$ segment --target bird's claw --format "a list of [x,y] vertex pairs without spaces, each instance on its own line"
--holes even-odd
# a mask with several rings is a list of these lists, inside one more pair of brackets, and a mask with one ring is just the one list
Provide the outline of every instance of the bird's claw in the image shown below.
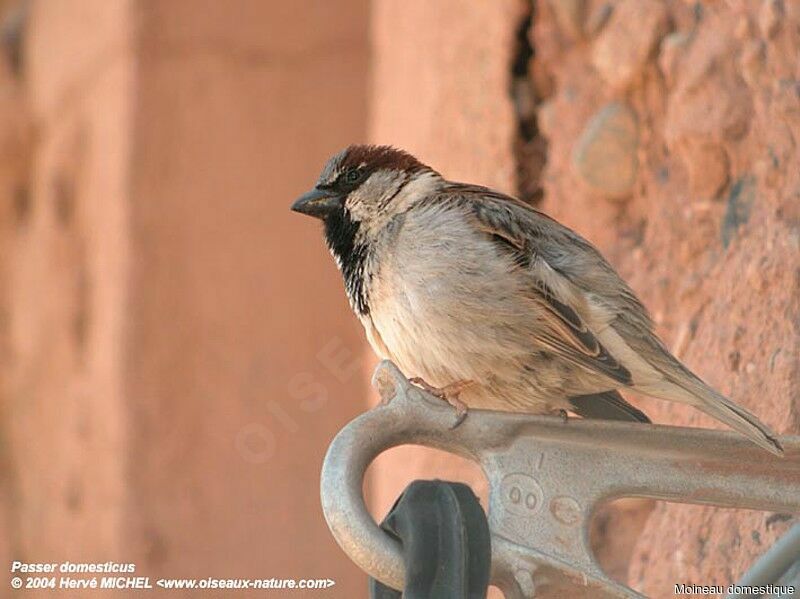
[[456,420],[450,428],[454,429],[461,425],[468,415],[468,408],[466,404],[459,399],[459,395],[467,388],[475,383],[471,380],[463,380],[452,383],[443,387],[434,387],[420,377],[413,377],[408,381],[434,396],[445,401],[455,409],[456,413]]
[[455,397],[447,401],[456,409],[456,420],[450,428],[451,430],[455,429],[463,423],[466,418],[468,414],[468,407],[461,401]]

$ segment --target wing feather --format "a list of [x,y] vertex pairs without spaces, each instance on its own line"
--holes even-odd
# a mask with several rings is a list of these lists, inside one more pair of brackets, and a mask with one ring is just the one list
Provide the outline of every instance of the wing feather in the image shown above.
[[[614,358],[600,342],[575,309],[567,301],[563,301],[543,277],[537,277],[537,263],[543,259],[533,253],[521,225],[513,217],[511,207],[494,206],[490,208],[478,202],[470,202],[469,206],[476,221],[477,228],[485,233],[500,249],[511,257],[516,267],[522,269],[530,276],[529,297],[540,307],[544,326],[536,339],[539,344],[567,361],[602,374],[623,385],[631,385],[631,373]],[[561,276],[549,267],[553,276]],[[492,197],[503,196],[494,192]]]

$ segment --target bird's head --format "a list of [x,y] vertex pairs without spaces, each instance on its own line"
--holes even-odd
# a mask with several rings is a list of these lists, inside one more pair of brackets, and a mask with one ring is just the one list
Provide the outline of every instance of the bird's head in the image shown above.
[[343,223],[362,228],[362,232],[380,227],[394,215],[405,210],[415,201],[430,192],[442,180],[439,175],[407,152],[388,146],[364,145],[353,145],[332,157],[325,165],[314,188],[295,201],[291,210],[323,220],[327,228]]

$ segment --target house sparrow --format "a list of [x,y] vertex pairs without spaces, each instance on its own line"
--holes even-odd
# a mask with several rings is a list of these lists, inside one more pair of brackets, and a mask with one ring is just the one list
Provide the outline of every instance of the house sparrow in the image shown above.
[[647,416],[620,397],[619,388],[691,405],[739,431],[770,452],[780,455],[783,449],[771,431],[754,416],[705,384],[669,352],[655,334],[647,311],[631,289],[592,245],[574,232],[521,201],[482,186],[451,182],[406,152],[387,146],[353,145],[328,160],[315,187],[292,204],[292,210],[323,220],[325,240],[342,274],[350,303],[363,325],[372,348],[382,358],[394,361],[407,376],[458,406],[540,414],[569,410],[583,417],[648,422]]

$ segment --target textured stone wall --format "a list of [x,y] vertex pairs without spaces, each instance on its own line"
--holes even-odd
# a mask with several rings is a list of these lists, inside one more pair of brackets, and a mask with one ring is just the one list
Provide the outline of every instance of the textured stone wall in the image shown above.
[[[800,5],[794,1],[664,2],[657,0],[621,0],[617,2],[554,2],[538,2],[531,39],[535,54],[531,70],[540,129],[548,144],[542,208],[592,240],[613,262],[650,308],[659,331],[674,353],[711,384],[754,412],[779,433],[797,433],[800,426],[800,156]],[[674,582],[730,583],[790,524],[781,515],[659,504],[647,521],[632,558],[628,581],[651,597],[670,596]],[[640,402],[657,422],[713,427],[721,426],[695,410],[654,400]]]

